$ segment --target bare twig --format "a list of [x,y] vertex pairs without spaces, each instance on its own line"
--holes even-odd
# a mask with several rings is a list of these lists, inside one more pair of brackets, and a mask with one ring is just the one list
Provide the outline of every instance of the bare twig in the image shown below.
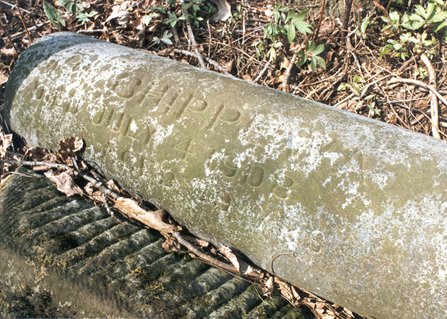
[[412,79],[398,78],[393,78],[387,83],[389,84],[393,84],[400,83],[416,85],[429,90],[443,103],[447,106],[447,101],[436,89],[429,85],[421,81]]
[[28,40],[29,38],[30,42],[33,42],[33,39],[26,24],[22,14],[22,10],[19,5],[17,5],[17,9],[19,14],[19,17],[21,21],[23,26],[25,29],[27,36],[28,34]]
[[[0,0],[0,3],[2,3],[12,8],[14,8],[18,5],[16,4],[12,4],[6,1],[2,0]],[[28,14],[31,14],[31,12],[27,10],[23,9],[22,10]]]
[[288,86],[289,82],[290,74],[291,74],[291,70],[297,58],[297,50],[295,50],[288,66],[285,73],[283,83],[282,82],[281,88],[283,91],[288,92],[289,90]]
[[189,16],[186,8],[183,4],[182,6],[182,10],[183,14],[186,19],[186,25],[190,44],[191,44],[194,51],[201,67],[206,69],[206,66],[203,60],[203,58],[201,54],[198,49],[198,46],[196,42],[192,28],[191,23],[188,16]]
[[[14,40],[21,37],[25,34],[26,34],[26,31],[21,31],[16,33],[15,33],[10,36],[11,39]],[[49,22],[50,21],[47,21],[43,23],[39,23],[34,26],[28,28],[28,30],[29,32],[34,31],[34,30],[43,26]],[[5,39],[4,37],[3,39]]]
[[272,60],[268,60],[267,63],[266,63],[261,71],[254,80],[254,82],[258,82],[260,79],[268,69],[270,65],[271,61]]
[[348,33],[348,26],[350,18],[351,13],[352,5],[353,0],[344,0],[345,3],[343,15],[342,30],[342,37],[345,37]]
[[436,90],[437,84],[436,77],[436,73],[431,62],[426,54],[422,53],[420,58],[425,65],[428,70],[429,76],[429,85],[433,90],[430,91],[430,96],[429,94],[430,100],[431,117],[432,129],[432,136],[438,139],[441,139],[441,136],[439,132],[439,110],[438,99],[436,95],[433,91]]
[[[378,1],[376,0],[372,0],[373,3],[376,8],[381,11],[384,16],[388,16],[388,12],[386,8]],[[388,4],[389,6],[391,3],[391,1],[389,1]]]
[[180,39],[177,31],[175,27],[171,27],[171,29],[174,39],[174,44],[177,46],[181,45],[180,44]]
[[319,14],[319,18],[317,26],[314,31],[314,33],[312,37],[314,40],[318,38],[319,33],[322,21],[324,17],[324,10],[326,6],[326,0],[321,0],[321,5]]
[[104,29],[94,29],[90,30],[86,29],[85,30],[83,29],[79,29],[81,30],[77,30],[76,32],[82,34],[91,34],[100,33],[104,33],[107,31]]
[[9,41],[12,45],[16,54],[18,55],[19,54],[18,50],[9,33],[7,29],[7,28],[4,27],[3,22],[2,24],[0,20],[0,26],[4,31]]
[[15,160],[9,159],[7,160],[0,160],[0,163],[7,163],[19,166],[26,166],[30,167],[41,166],[45,166],[50,168],[61,169],[65,169],[67,170],[71,168],[68,165],[64,164],[55,163],[51,163],[43,161],[31,161]]
[[214,258],[212,259],[211,260],[210,256],[202,252],[195,247],[189,242],[183,238],[181,234],[178,232],[173,232],[172,235],[179,243],[185,247],[191,252],[202,260],[208,261],[214,266],[222,269],[232,273],[236,273],[238,272],[234,266],[233,265],[222,262]]
[[[225,68],[221,66],[218,62],[209,58],[205,56],[203,58],[217,70],[225,74],[230,75],[232,75],[228,72],[227,72]],[[197,59],[197,55],[194,53],[187,50],[175,49],[174,48],[174,52],[193,57],[196,57]]]

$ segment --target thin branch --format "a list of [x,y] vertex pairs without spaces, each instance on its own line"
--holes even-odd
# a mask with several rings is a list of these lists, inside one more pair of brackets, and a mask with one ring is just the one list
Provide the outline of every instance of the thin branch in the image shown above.
[[416,85],[426,89],[432,91],[441,102],[447,106],[447,99],[442,96],[436,89],[425,83],[421,81],[413,79],[399,78],[393,78],[387,83],[390,84],[395,84],[400,83]]
[[326,0],[321,0],[321,5],[319,14],[319,18],[317,26],[314,31],[313,38],[312,36],[313,40],[314,40],[318,38],[319,33],[322,21],[324,17],[324,10],[326,6]]
[[2,24],[0,20],[0,26],[4,31],[9,41],[12,45],[16,54],[19,55],[19,54],[18,50],[9,33],[7,29],[7,28],[4,27],[3,22]]
[[187,10],[183,4],[182,5],[182,9],[183,15],[186,19],[186,25],[190,44],[191,44],[198,60],[201,67],[206,69],[206,66],[203,60],[203,58],[201,54],[198,49],[198,46],[196,42],[189,17]]
[[199,258],[208,262],[213,266],[217,267],[232,273],[239,273],[233,265],[222,262],[214,258],[210,258],[210,256],[202,252],[195,247],[189,242],[183,238],[179,232],[173,232],[172,235],[178,242]]
[[289,79],[291,74],[291,70],[296,61],[297,57],[297,53],[301,48],[301,46],[300,46],[295,49],[291,59],[285,73],[283,82],[281,86],[282,91],[288,92],[289,90]]
[[33,39],[25,22],[24,18],[22,14],[22,10],[18,4],[17,7],[17,8],[19,15],[21,21],[23,26],[24,26],[26,33],[27,34],[30,41],[31,42],[33,42]]
[[[230,75],[232,75],[228,72],[227,72],[225,68],[220,65],[217,61],[213,60],[212,59],[205,56],[203,58],[217,70],[225,74]],[[196,57],[197,59],[197,55],[191,51],[179,49],[174,49],[174,52],[193,57]]]
[[[18,38],[24,36],[22,35],[26,34],[26,31],[20,31],[16,33],[15,33],[9,37],[13,40],[14,40]],[[34,26],[28,28],[28,30],[29,32],[34,31],[34,30],[43,26],[49,22],[50,21],[47,21],[43,23],[39,23]],[[3,39],[5,39],[4,37]]]
[[254,82],[258,82],[266,71],[267,71],[270,65],[271,61],[272,60],[268,60],[266,64],[265,64],[263,68],[256,78],[255,77]]
[[[16,4],[12,4],[6,1],[2,0],[0,0],[0,3],[2,3],[12,8],[12,9],[16,7],[18,5]],[[31,12],[27,10],[23,9],[22,10],[28,14],[31,14]]]
[[[441,139],[441,136],[439,132],[439,110],[438,99],[431,89],[429,96],[430,98],[431,119],[432,127],[432,136],[438,139]],[[436,77],[436,73],[431,62],[426,54],[422,53],[420,58],[425,65],[428,70],[429,76],[429,83],[430,87],[436,90],[437,84]]]
[[351,14],[352,4],[353,0],[344,0],[345,4],[344,9],[342,27],[342,37],[345,37],[348,33],[348,26]]

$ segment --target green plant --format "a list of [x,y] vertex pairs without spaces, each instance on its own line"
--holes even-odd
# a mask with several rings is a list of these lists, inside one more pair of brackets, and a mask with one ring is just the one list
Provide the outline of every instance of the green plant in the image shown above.
[[204,17],[212,15],[214,12],[215,8],[210,5],[209,1],[199,0],[195,0],[183,1],[181,5],[182,10],[178,10],[178,6],[176,1],[169,0],[159,5],[150,7],[150,13],[142,18],[144,19],[143,24],[149,25],[153,18],[162,17],[162,21],[165,25],[169,25],[171,27],[176,27],[177,23],[181,21],[189,20],[194,27],[199,27],[200,23],[204,21]]
[[348,90],[357,97],[360,97],[362,94],[362,88],[364,81],[364,80],[361,76],[355,75],[354,75],[349,83],[348,82],[344,82],[339,85],[338,90],[339,91],[346,91]]
[[43,2],[43,6],[44,12],[47,17],[51,23],[55,26],[60,29],[62,27],[66,25],[64,18],[62,16],[58,10],[50,3],[44,0]]
[[44,0],[43,5],[44,11],[49,21],[59,29],[66,26],[66,22],[64,18],[61,9],[62,7],[68,15],[76,18],[79,23],[84,24],[90,21],[90,20],[98,15],[97,11],[93,10],[87,13],[83,4],[80,0],[59,0],[57,8],[50,3]]
[[171,32],[165,31],[164,32],[161,38],[154,36],[152,40],[154,43],[158,44],[163,43],[167,45],[171,45],[173,44],[171,39],[173,35]]
[[387,17],[381,17],[385,24],[382,30],[385,36],[391,36],[392,38],[387,40],[387,44],[382,47],[381,52],[381,56],[388,55],[405,60],[411,53],[418,54],[425,53],[429,56],[435,55],[437,51],[436,48],[440,41],[447,41],[447,2],[443,0],[428,0],[424,6],[419,4],[415,6],[411,11],[407,11],[401,14],[396,11],[391,11]]
[[309,63],[314,71],[318,67],[326,68],[325,61],[320,55],[325,49],[324,44],[318,44],[311,40],[307,40],[309,34],[312,34],[312,26],[307,20],[307,13],[304,11],[298,12],[288,7],[278,4],[274,6],[272,14],[273,20],[264,26],[264,37],[265,41],[261,41],[256,44],[256,50],[258,57],[265,57],[271,60],[275,60],[279,50],[289,51],[293,47],[298,48],[296,52],[297,61],[296,62],[297,66],[302,66]]
[[355,34],[363,39],[366,39],[367,37],[367,32],[366,32],[371,23],[371,20],[372,14],[370,14],[364,18],[361,23],[359,29],[358,27]]

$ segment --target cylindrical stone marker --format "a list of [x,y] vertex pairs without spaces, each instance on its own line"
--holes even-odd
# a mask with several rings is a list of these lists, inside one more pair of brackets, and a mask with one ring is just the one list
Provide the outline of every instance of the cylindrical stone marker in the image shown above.
[[276,91],[131,49],[69,33],[49,35],[24,52],[16,64],[7,86],[5,116],[13,130],[25,138],[29,144],[57,149],[58,141],[73,135],[84,138],[87,144],[85,158],[97,163],[107,175],[135,194],[169,211],[178,221],[203,238],[237,248],[259,265],[296,285],[366,315],[381,318],[439,318],[447,316],[447,211],[447,143]]

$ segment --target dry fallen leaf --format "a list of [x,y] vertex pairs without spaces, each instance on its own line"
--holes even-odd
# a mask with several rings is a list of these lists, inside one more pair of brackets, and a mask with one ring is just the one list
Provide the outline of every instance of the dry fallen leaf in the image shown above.
[[209,0],[212,2],[217,6],[217,12],[210,18],[212,22],[226,21],[227,19],[231,17],[231,7],[229,3],[225,0]]
[[143,209],[135,200],[128,198],[120,197],[115,200],[114,207],[126,216],[136,220],[151,228],[156,230],[163,234],[173,233],[173,232],[177,231],[177,227],[175,225],[169,224],[164,221],[164,217],[166,213],[162,210],[152,211]]
[[274,290],[274,278],[272,275],[267,281],[263,290],[264,295],[269,297],[270,296],[271,296]]
[[104,193],[96,189],[91,182],[88,182],[83,188],[86,194],[93,200],[100,203],[103,203],[105,198],[104,195]]
[[57,189],[61,192],[66,194],[68,197],[76,195],[83,195],[83,192],[81,188],[74,183],[73,176],[68,172],[70,171],[65,171],[61,173],[56,175],[53,171],[48,171],[43,174],[49,179],[49,180],[56,184]]
[[0,133],[0,158],[5,158],[8,149],[12,144],[12,134],[8,134]]
[[127,25],[130,19],[130,15],[131,15],[129,11],[131,10],[131,1],[126,1],[121,4],[113,6],[111,15],[107,18],[105,22],[108,22],[112,20],[117,19],[117,23],[120,25]]
[[162,248],[167,252],[177,252],[181,251],[181,247],[179,243],[175,240],[173,238],[169,237],[162,245]]
[[230,248],[224,245],[223,245],[219,248],[219,252],[227,258],[233,265],[236,269],[238,271],[240,271],[240,266],[239,261],[237,257],[232,251]]
[[0,53],[6,56],[15,56],[17,53],[14,47],[8,48],[4,47],[0,49]]
[[2,72],[0,72],[0,86],[6,83],[8,79],[8,76],[6,75]]
[[108,188],[113,191],[120,194],[122,193],[122,191],[113,179],[111,179],[106,182],[107,189]]
[[243,274],[250,277],[261,278],[263,278],[263,273],[258,269],[256,269],[249,265],[248,264],[246,268],[243,273]]
[[66,155],[72,157],[74,156],[81,151],[84,147],[84,142],[82,138],[76,137],[70,137],[68,138],[63,140],[59,142],[59,153],[63,155]]

